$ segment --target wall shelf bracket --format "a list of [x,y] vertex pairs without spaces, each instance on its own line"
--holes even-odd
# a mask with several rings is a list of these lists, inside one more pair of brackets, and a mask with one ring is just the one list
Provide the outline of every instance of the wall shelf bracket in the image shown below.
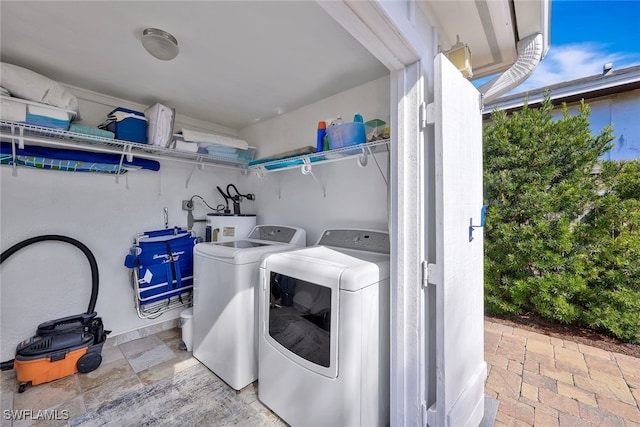
[[193,175],[196,169],[201,170],[205,169],[204,168],[204,163],[202,162],[202,158],[198,158],[196,159],[197,163],[194,163],[188,176],[185,183],[185,188],[188,188],[188,186]]
[[308,157],[303,159],[304,164],[301,167],[301,173],[304,175],[310,175],[320,187],[322,189],[323,195],[326,199],[326,190],[325,188],[315,175],[312,170],[312,167],[311,162]]
[[18,176],[18,171],[16,159],[17,155],[16,148],[16,142],[19,149],[24,149],[24,129],[22,128],[17,129],[18,133],[16,134],[16,129],[12,127],[12,131],[13,135],[15,135],[12,139],[12,159],[13,163],[12,172],[12,176]]
[[133,160],[133,155],[131,151],[131,145],[125,145],[123,148],[120,158],[118,166],[118,171],[115,175],[115,181],[117,185],[119,182],[119,177],[123,168],[123,166],[125,155],[128,162],[132,162]]
[[24,128],[20,128],[19,130],[19,134],[18,139],[19,149],[24,149]]
[[262,170],[256,170],[255,172],[255,176],[262,180],[263,180],[269,184],[270,186],[274,188],[277,194],[279,200],[280,198],[281,200],[281,193],[280,188],[275,186],[268,178],[266,173]]
[[358,166],[363,167],[367,166],[369,154],[374,161],[379,171],[384,182],[388,187],[388,181],[375,155],[374,154],[370,145],[366,145],[362,147],[362,152],[357,158]]

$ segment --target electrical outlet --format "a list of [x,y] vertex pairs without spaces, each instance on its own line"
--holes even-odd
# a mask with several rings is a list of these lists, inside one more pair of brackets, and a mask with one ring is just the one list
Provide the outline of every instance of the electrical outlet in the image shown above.
[[193,210],[193,201],[191,200],[182,200],[182,210],[190,211]]

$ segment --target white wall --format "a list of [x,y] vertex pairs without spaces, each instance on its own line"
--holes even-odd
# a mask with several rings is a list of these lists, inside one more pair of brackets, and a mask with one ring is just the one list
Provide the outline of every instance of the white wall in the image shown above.
[[615,138],[612,142],[614,147],[603,157],[609,160],[629,160],[640,158],[640,123],[637,121],[640,116],[640,89],[635,91],[619,94],[609,99],[596,101],[589,103],[591,107],[591,114],[590,118],[591,130],[593,134],[598,134],[605,125],[611,125],[613,129],[613,134]]
[[[135,311],[128,269],[122,265],[135,233],[164,227],[164,207],[169,208],[169,226],[186,226],[186,212],[181,210],[181,200],[200,194],[212,207],[223,202],[215,187],[235,183],[242,193],[256,193],[257,201],[242,201],[242,213],[256,213],[258,223],[274,223],[304,227],[308,233],[307,244],[314,244],[323,229],[334,227],[355,227],[387,230],[387,188],[373,159],[365,169],[357,166],[355,158],[344,161],[314,166],[313,172],[326,188],[326,199],[311,176],[303,176],[298,169],[267,174],[274,186],[251,174],[245,175],[233,170],[210,167],[195,170],[186,189],[185,185],[192,170],[192,165],[162,160],[160,172],[142,171],[130,172],[117,183],[114,176],[91,173],[78,173],[18,168],[16,176],[12,176],[12,167],[0,167],[0,243],[3,251],[24,239],[43,234],[58,234],[75,238],[89,247],[98,262],[100,286],[96,309],[113,336],[176,318],[181,310],[174,310],[154,320],[139,319]],[[91,290],[91,277],[88,262],[79,250],[68,244],[57,242],[42,242],[20,250],[2,264],[0,271],[0,361],[14,358],[16,344],[33,335],[38,324],[45,320],[86,312]],[[389,78],[383,78],[241,131],[240,136],[259,148],[258,156],[265,156],[307,145],[315,145],[317,121],[340,115],[348,122],[356,112],[368,120],[374,118],[387,119],[389,114]],[[79,98],[82,123],[97,126],[115,106],[141,110],[147,107],[73,88]],[[234,130],[178,116],[176,128],[185,127],[234,135]],[[203,219],[209,210],[196,198],[194,217]],[[388,164],[386,154],[377,154],[380,165],[386,176]],[[194,228],[200,235],[204,235],[204,224],[198,222]],[[279,187],[281,198],[276,197]]]
[[[160,172],[142,171],[129,172],[116,183],[115,177],[107,174],[67,172],[18,168],[16,176],[12,176],[12,167],[0,166],[1,190],[0,244],[3,251],[24,239],[44,234],[59,234],[77,239],[88,247],[97,259],[100,281],[96,310],[104,320],[105,328],[113,331],[112,336],[178,317],[180,310],[174,310],[154,320],[141,320],[136,315],[128,270],[123,264],[134,235],[139,232],[164,228],[164,207],[169,208],[169,226],[186,226],[186,212],[181,210],[181,200],[199,194],[213,206],[224,201],[216,189],[216,185],[238,184],[239,171],[210,167],[195,170],[187,188],[185,184],[192,170],[192,165],[162,160]],[[0,360],[12,359],[18,342],[33,336],[38,323],[51,319],[81,313],[87,310],[91,288],[90,266],[81,251],[68,244],[57,242],[41,242],[20,250],[2,264],[0,270]],[[135,104],[91,96],[91,100],[79,99],[83,124],[98,125],[115,106],[137,108]],[[203,218],[208,210],[196,199],[194,217]],[[243,202],[244,213],[256,213],[252,202]],[[197,123],[184,119],[191,127],[205,128],[206,124]],[[198,223],[194,229],[204,236],[204,224]]]
[[[276,223],[304,227],[307,232],[307,244],[315,244],[324,229],[346,227],[388,230],[387,186],[373,159],[369,159],[367,167],[359,167],[354,157],[342,161],[322,164],[312,164],[312,171],[326,190],[326,197],[311,175],[302,175],[299,168],[269,173],[265,176],[268,182],[253,175],[240,177],[241,189],[248,188],[257,195],[256,208],[259,223]],[[351,121],[356,113],[361,114],[365,121],[376,118],[382,119],[388,122],[390,103],[389,77],[384,77],[275,118],[250,126],[239,131],[239,136],[258,147],[257,157],[264,157],[306,146],[315,146],[318,121],[339,116],[346,122]],[[385,177],[388,176],[388,153],[375,154]]]
[[[640,90],[634,90],[592,100],[585,102],[591,107],[591,114],[589,118],[590,128],[593,135],[599,134],[605,126],[612,125],[614,138],[612,142],[613,148],[602,157],[607,160],[630,160],[640,158],[640,124],[637,119],[640,115]],[[569,108],[570,114],[578,114],[578,104],[572,104]],[[561,119],[562,111],[558,108],[553,113],[554,119]]]

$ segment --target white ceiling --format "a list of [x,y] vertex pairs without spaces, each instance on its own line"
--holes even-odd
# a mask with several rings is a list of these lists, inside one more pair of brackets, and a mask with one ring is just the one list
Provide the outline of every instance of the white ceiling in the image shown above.
[[[289,1],[27,1],[2,1],[0,5],[0,57],[2,61],[25,67],[60,82],[145,105],[159,102],[175,108],[179,114],[239,130],[258,121],[284,113],[386,75],[390,71],[322,9],[334,5],[309,0]],[[440,34],[439,44],[442,50],[450,49],[458,37],[471,47],[474,78],[503,71],[512,65],[517,56],[516,45],[518,40],[536,32],[544,33],[548,43],[548,0],[441,0],[416,2]],[[145,51],[140,41],[143,30],[148,27],[159,28],[172,33],[178,40],[180,52],[175,60],[159,61]],[[371,9],[371,4],[358,0],[346,3],[352,9]],[[375,34],[376,21],[366,22],[367,11],[360,10],[364,25]],[[385,8],[403,8],[403,2],[387,2]]]
[[[388,70],[313,1],[153,1],[46,1],[1,1],[0,6],[0,56],[2,61],[25,67],[60,82],[145,105],[161,102],[176,109],[179,114],[237,129],[311,103],[388,74]],[[180,53],[173,61],[161,61],[149,55],[142,46],[140,40],[143,29],[148,27],[161,28],[178,38]]]

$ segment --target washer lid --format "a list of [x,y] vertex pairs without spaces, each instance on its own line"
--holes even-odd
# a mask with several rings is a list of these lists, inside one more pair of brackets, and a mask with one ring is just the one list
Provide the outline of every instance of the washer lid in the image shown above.
[[255,262],[259,262],[263,254],[296,248],[296,246],[282,243],[256,240],[252,239],[245,239],[241,240],[220,242],[206,242],[196,244],[194,248],[194,255],[236,264],[243,264]]
[[233,240],[235,241],[218,242],[214,242],[214,244],[233,248],[242,249],[258,247],[265,246],[269,245],[270,243],[256,241],[248,240]]

